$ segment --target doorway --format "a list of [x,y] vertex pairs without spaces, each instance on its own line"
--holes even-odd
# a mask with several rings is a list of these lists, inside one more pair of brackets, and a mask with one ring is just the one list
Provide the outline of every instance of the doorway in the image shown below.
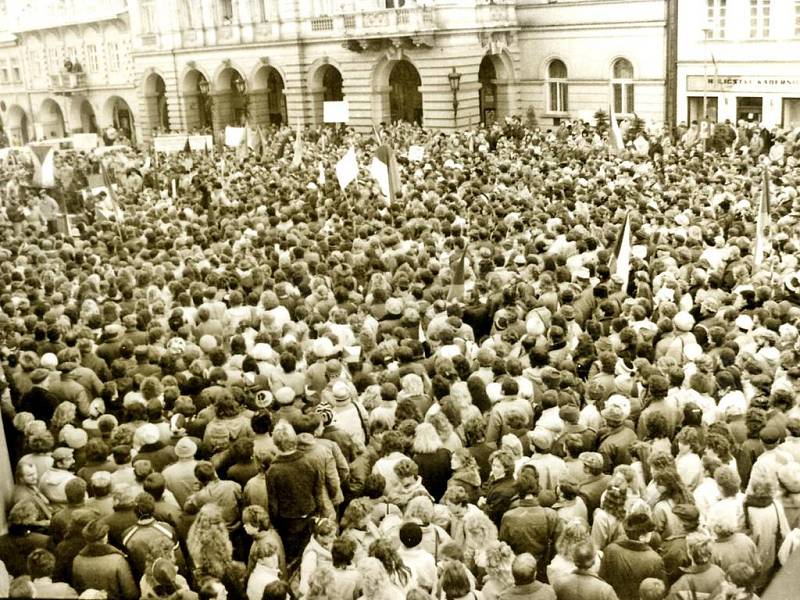
[[741,119],[751,123],[758,123],[762,121],[763,107],[763,99],[760,97],[736,97],[737,122]]

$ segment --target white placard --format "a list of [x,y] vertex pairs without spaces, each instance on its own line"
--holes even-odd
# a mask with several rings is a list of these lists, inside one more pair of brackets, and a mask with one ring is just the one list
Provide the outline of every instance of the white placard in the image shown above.
[[79,151],[83,150],[87,151],[95,149],[98,145],[98,135],[95,133],[76,133],[71,136],[74,151]]
[[225,133],[225,145],[231,147],[239,147],[244,139],[245,133],[245,128],[241,127],[234,127],[226,126]]
[[324,123],[349,123],[349,105],[347,101],[325,101],[323,107]]
[[213,137],[210,135],[193,135],[189,137],[190,147],[192,151],[200,151],[211,150],[213,146]]
[[424,160],[425,150],[424,146],[415,145],[411,145],[408,150],[408,159],[411,161],[419,162]]
[[157,152],[172,153],[176,153],[182,151],[185,147],[186,142],[188,135],[165,135],[163,136],[158,136],[154,138],[154,147]]

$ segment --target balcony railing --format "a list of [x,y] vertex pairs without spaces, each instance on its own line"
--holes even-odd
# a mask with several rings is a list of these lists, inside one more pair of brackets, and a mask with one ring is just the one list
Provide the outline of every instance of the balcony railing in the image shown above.
[[344,36],[354,38],[388,36],[406,36],[433,32],[436,28],[435,11],[434,7],[405,7],[393,9],[382,9],[339,15],[314,17],[306,20],[303,29],[306,35],[311,37],[336,36]]
[[477,25],[481,27],[513,27],[517,25],[516,8],[515,3],[505,3],[501,4],[489,4],[475,5]]
[[86,73],[82,72],[74,73],[64,71],[50,75],[50,89],[56,93],[68,93],[86,88],[88,84]]

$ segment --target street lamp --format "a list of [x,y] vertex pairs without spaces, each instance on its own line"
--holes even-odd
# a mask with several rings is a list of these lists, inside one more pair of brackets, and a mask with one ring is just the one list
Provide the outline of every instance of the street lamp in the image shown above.
[[213,136],[213,120],[209,116],[212,100],[211,96],[209,95],[210,89],[209,83],[205,78],[198,80],[198,91],[201,97],[202,107],[203,127],[210,127]]
[[246,82],[242,77],[237,74],[232,82],[233,88],[236,92],[238,96],[237,108],[236,108],[239,118],[239,124],[242,125],[247,122],[249,115],[247,100],[245,97],[247,86]]
[[454,66],[448,76],[448,80],[453,96],[452,104],[453,106],[455,124],[457,125],[457,112],[459,103],[457,96],[460,86],[461,74],[457,72]]

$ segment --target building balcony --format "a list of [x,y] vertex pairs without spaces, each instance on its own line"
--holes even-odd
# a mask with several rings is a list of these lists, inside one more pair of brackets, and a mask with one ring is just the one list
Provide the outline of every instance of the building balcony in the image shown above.
[[374,42],[386,39],[421,38],[431,39],[437,28],[435,8],[425,6],[406,7],[355,12],[338,15],[313,17],[304,21],[301,28],[304,38],[346,38],[345,45],[355,51],[363,50],[372,46]]
[[55,74],[50,74],[50,90],[54,93],[60,95],[69,95],[84,90],[88,87],[88,81],[86,73],[81,72],[77,73],[63,71]]
[[475,11],[476,25],[481,28],[490,28],[517,27],[518,23],[516,12],[516,4],[513,2],[495,2],[490,4],[476,4]]

